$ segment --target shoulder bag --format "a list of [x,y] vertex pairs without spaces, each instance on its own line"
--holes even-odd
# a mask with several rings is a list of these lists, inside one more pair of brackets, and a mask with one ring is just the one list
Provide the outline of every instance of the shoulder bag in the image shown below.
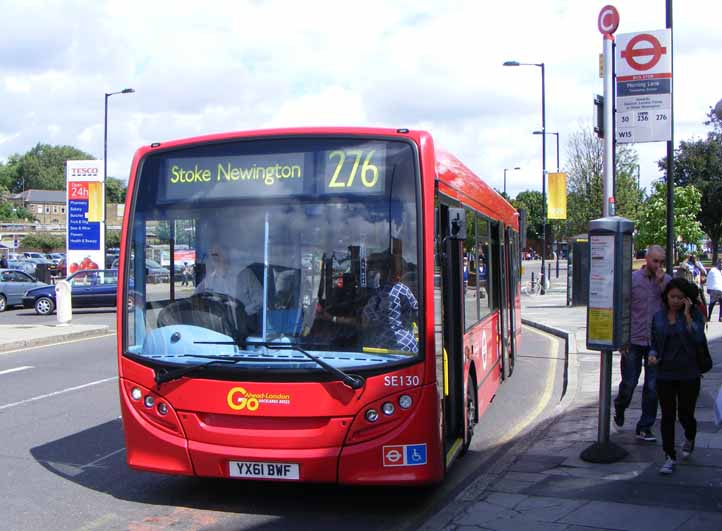
[[705,373],[712,369],[713,364],[708,345],[706,338],[705,338],[704,342],[696,347],[696,358],[699,369],[701,373]]

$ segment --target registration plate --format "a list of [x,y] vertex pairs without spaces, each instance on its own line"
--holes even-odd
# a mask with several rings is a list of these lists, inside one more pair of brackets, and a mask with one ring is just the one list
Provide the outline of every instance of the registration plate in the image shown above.
[[299,464],[288,463],[255,462],[241,461],[229,461],[229,473],[230,477],[243,478],[268,479],[299,480]]

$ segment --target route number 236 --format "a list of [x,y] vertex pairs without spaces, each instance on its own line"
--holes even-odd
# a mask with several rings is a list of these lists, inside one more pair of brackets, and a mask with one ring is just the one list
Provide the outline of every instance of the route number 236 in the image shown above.
[[[377,183],[379,179],[379,168],[370,162],[376,150],[370,150],[366,153],[361,150],[336,150],[329,153],[328,158],[330,162],[335,161],[336,165],[334,172],[328,184],[328,188],[348,188],[352,187],[358,173],[362,185],[366,188],[373,188]],[[341,174],[347,158],[353,158],[353,163],[349,173],[344,175]],[[360,173],[359,170],[359,164],[361,164]]]

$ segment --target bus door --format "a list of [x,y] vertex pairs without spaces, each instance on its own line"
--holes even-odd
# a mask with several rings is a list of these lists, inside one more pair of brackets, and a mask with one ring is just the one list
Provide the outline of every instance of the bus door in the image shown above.
[[441,367],[441,371],[437,373],[442,399],[445,462],[447,467],[463,449],[465,432],[463,335],[464,331],[463,296],[464,289],[463,272],[463,234],[455,233],[465,221],[464,209],[451,207],[447,204],[439,204],[437,219],[437,263],[439,271],[438,288],[435,280],[435,306],[442,311],[436,311],[437,323],[441,323],[441,332],[436,334],[437,342],[437,367]]
[[517,351],[516,336],[517,332],[516,297],[520,277],[519,272],[519,263],[517,237],[511,227],[506,228],[506,242],[505,249],[507,269],[508,273],[507,277],[509,309],[508,315],[509,343],[508,363],[505,367],[505,377],[509,376],[513,373],[515,358]]
[[492,251],[492,262],[494,266],[492,269],[493,283],[493,292],[495,307],[499,309],[498,332],[500,340],[499,345],[502,363],[502,378],[506,378],[509,373],[507,368],[509,363],[508,359],[510,347],[508,342],[509,334],[508,329],[509,317],[509,307],[508,286],[506,280],[508,276],[508,272],[506,268],[505,249],[505,242],[503,225],[494,221],[491,225]]

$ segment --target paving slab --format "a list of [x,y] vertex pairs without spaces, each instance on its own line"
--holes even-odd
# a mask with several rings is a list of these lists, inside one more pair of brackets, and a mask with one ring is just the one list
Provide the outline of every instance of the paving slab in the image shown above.
[[594,501],[583,506],[561,519],[562,522],[566,523],[628,531],[673,531],[692,517],[694,513],[689,511],[656,507],[649,507],[642,505],[600,502]]
[[722,514],[718,513],[698,513],[693,516],[680,527],[674,531],[718,531],[722,530]]
[[38,324],[36,325],[0,325],[0,352],[6,352],[19,349],[51,345],[57,343],[74,340],[105,335],[110,333],[110,327],[106,325],[98,325],[78,324],[60,325]]

